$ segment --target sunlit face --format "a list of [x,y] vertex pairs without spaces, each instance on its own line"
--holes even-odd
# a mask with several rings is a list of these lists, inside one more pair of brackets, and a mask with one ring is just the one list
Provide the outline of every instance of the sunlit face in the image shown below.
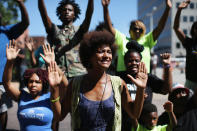
[[73,6],[69,4],[68,4],[66,5],[65,5],[61,12],[60,17],[60,19],[62,22],[67,21],[65,22],[72,21],[73,21],[74,17],[75,19],[75,14]]
[[148,113],[148,114],[144,116],[144,120],[145,126],[147,129],[152,130],[157,124],[158,119],[158,115],[157,112],[150,112],[152,113]]
[[104,70],[108,69],[111,63],[112,59],[112,52],[111,48],[107,45],[103,45],[97,49],[95,55],[91,57],[91,58],[90,62],[92,63],[92,67],[95,68],[99,68]]
[[130,33],[130,37],[134,40],[138,40],[142,35],[143,37],[143,31],[142,27],[138,26],[139,25],[134,25],[134,27],[132,27],[129,33]]
[[139,53],[135,52],[131,52],[127,57],[125,60],[125,64],[127,72],[132,75],[134,75],[138,73],[139,65],[139,64],[141,61],[141,55],[140,57]]
[[34,97],[35,97],[41,93],[42,91],[42,82],[39,78],[37,74],[34,73],[29,79],[28,82],[27,86],[31,95]]

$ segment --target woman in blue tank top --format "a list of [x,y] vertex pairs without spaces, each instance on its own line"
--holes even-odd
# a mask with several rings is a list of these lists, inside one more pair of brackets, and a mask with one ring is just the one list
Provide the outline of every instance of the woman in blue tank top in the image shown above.
[[117,76],[112,76],[106,73],[106,71],[109,67],[112,61],[112,57],[115,53],[116,47],[114,43],[114,37],[109,32],[105,31],[93,31],[85,34],[83,39],[80,44],[80,52],[79,50],[80,59],[83,65],[87,70],[88,73],[82,76],[79,76],[70,81],[64,97],[60,104],[59,97],[60,92],[58,87],[61,80],[61,75],[58,75],[56,63],[51,63],[49,70],[50,79],[51,93],[51,99],[55,101],[52,105],[52,107],[56,120],[63,120],[70,111],[71,115],[72,130],[101,131],[121,131],[121,105],[126,110],[130,117],[138,118],[141,112],[143,101],[144,103],[144,90],[146,86],[147,76],[147,72],[143,63],[140,63],[140,67],[137,79],[132,78],[134,77],[129,76],[134,83],[139,87],[137,91],[136,98],[135,102],[131,100],[125,82]]
[[28,89],[28,91],[23,90],[19,90],[19,88],[13,87],[11,83],[12,77],[12,75],[13,63],[16,58],[18,53],[19,53],[19,49],[16,48],[16,43],[13,39],[9,44],[9,48],[8,45],[6,49],[7,62],[4,70],[3,79],[4,85],[6,90],[12,99],[18,102],[18,109],[17,114],[20,125],[20,130],[23,131],[35,131],[39,130],[46,131],[52,131],[51,126],[52,121],[53,117],[53,113],[51,109],[50,96],[50,92],[48,92],[49,85],[48,78],[48,73],[46,70],[38,69],[29,69],[25,71],[24,76],[24,81],[25,85]]

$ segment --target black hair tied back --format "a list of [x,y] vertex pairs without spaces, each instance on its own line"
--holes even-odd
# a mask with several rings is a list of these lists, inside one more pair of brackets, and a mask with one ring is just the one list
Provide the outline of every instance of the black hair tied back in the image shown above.
[[130,50],[135,50],[140,53],[144,50],[144,47],[137,42],[138,41],[132,40],[128,42],[126,46],[127,49]]

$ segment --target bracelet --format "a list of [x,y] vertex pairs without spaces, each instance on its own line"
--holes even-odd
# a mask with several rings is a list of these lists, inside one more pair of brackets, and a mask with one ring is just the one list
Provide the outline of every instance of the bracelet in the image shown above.
[[51,102],[54,103],[58,101],[59,101],[60,97],[59,95],[56,99],[52,99]]
[[165,68],[170,68],[172,66],[169,64],[162,66]]

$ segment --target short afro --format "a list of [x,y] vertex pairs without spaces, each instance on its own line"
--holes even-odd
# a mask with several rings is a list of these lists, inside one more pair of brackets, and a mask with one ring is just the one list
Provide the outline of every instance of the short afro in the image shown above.
[[64,0],[60,1],[58,6],[56,10],[56,14],[60,20],[60,18],[61,12],[65,5],[69,5],[68,4],[73,6],[74,10],[75,18],[74,16],[73,22],[77,20],[75,19],[78,19],[80,14],[81,14],[81,11],[78,4],[74,2],[76,1],[73,0]]

